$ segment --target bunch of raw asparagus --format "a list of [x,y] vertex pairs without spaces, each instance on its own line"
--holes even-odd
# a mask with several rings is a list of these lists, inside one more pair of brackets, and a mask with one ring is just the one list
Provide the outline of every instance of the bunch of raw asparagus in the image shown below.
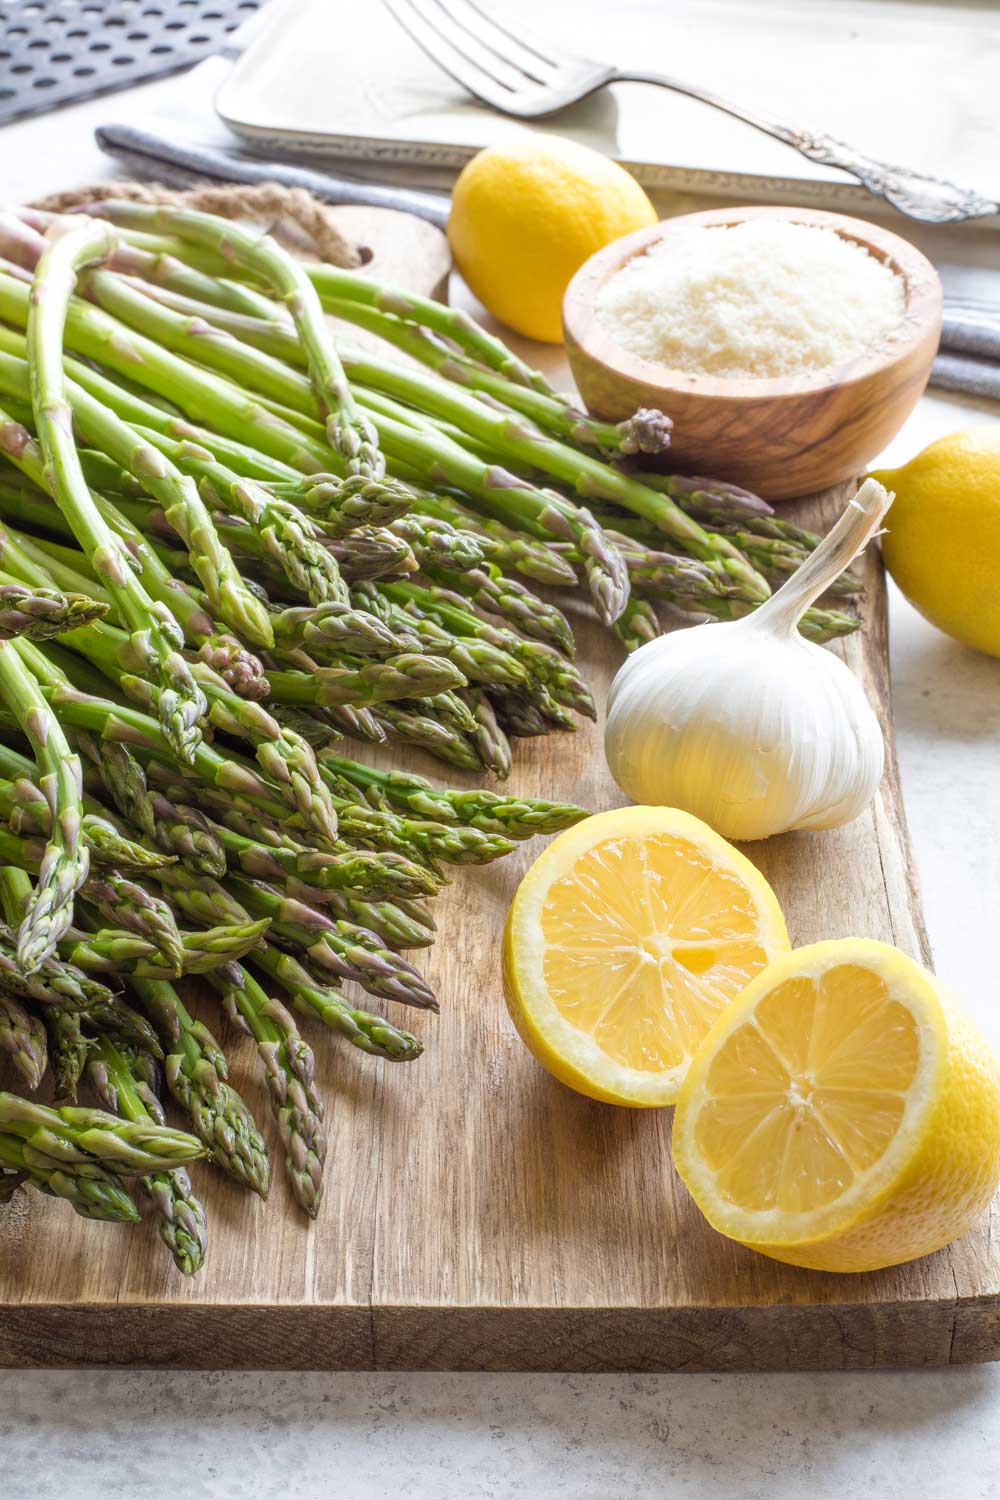
[[[418,745],[459,769],[508,775],[512,738],[568,729],[594,710],[565,615],[529,584],[580,590],[629,650],[659,632],[654,603],[726,619],[753,609],[817,542],[735,486],[638,470],[644,458],[662,462],[671,424],[655,411],[615,426],[589,418],[463,313],[327,266],[303,266],[267,236],[189,209],[110,201],[59,219],[25,209],[0,216],[0,892],[0,1047],[31,1090],[51,1066],[57,1097],[73,1099],[83,1077],[124,1124],[91,1110],[41,1118],[35,1106],[0,1095],[0,1195],[21,1182],[66,1198],[89,1217],[134,1217],[121,1165],[140,1177],[178,1266],[191,1273],[204,1258],[205,1217],[181,1162],[203,1151],[253,1190],[267,1194],[267,1149],[212,1033],[186,1010],[174,981],[200,972],[256,1045],[297,1200],[316,1214],[326,1141],[311,1052],[290,1011],[315,1019],[365,1053],[403,1062],[419,1056],[421,1044],[386,1018],[355,1007],[339,988],[348,979],[381,999],[435,1010],[434,995],[402,951],[431,942],[429,906],[449,864],[482,863],[585,816],[580,808],[477,790],[441,790],[415,775],[375,770],[340,753],[339,738]],[[408,357],[405,361],[335,345],[326,313],[355,323]],[[165,1130],[159,1094],[160,1072],[198,1139]],[[856,628],[853,615],[815,609],[805,624],[817,639]]]

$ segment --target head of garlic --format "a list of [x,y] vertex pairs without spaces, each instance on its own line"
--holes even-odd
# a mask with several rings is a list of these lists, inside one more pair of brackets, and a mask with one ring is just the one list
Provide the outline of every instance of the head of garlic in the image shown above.
[[610,690],[604,748],[615,782],[637,803],[675,806],[699,816],[725,837],[752,841],[790,830],[830,828],[851,821],[867,807],[881,780],[885,750],[880,726],[857,679],[839,657],[800,636],[796,624],[806,609],[860,551],[876,531],[893,497],[874,480],[866,481],[830,533],[780,590],[750,615],[734,622],[705,624],[659,637],[634,653],[619,670]]

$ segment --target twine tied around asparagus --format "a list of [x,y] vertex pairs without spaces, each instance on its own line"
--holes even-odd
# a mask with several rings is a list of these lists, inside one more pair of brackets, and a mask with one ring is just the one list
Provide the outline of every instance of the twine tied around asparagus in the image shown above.
[[302,237],[319,260],[346,269],[358,269],[365,259],[360,247],[349,242],[332,217],[331,208],[305,190],[276,183],[216,185],[209,182],[190,189],[171,189],[156,183],[140,183],[130,179],[95,184],[49,195],[31,204],[34,208],[60,213],[110,198],[157,204],[169,203],[210,213],[224,218],[251,220],[265,226],[268,232],[294,249],[303,251]]

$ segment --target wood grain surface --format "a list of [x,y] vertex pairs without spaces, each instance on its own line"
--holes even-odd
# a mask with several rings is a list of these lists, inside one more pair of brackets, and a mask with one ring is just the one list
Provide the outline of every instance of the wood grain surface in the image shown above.
[[[918,1365],[983,1360],[1000,1354],[1000,1253],[987,1221],[947,1251],[882,1273],[838,1277],[782,1266],[719,1238],[702,1220],[669,1165],[671,1111],[624,1111],[579,1097],[548,1077],[522,1048],[506,1015],[499,984],[498,935],[515,883],[540,846],[536,840],[499,864],[460,873],[438,903],[439,941],[417,959],[441,994],[441,1016],[394,1015],[421,1034],[428,1050],[415,1065],[377,1063],[314,1030],[331,1139],[325,1205],[311,1227],[295,1212],[277,1159],[271,1201],[266,1206],[206,1168],[195,1172],[209,1210],[211,1243],[205,1270],[190,1283],[177,1274],[148,1221],[134,1229],[85,1223],[59,1205],[20,1195],[0,1215],[0,1362],[7,1365],[104,1363],[200,1367],[548,1369],[768,1369]],[[791,836],[746,848],[776,887],[794,943],[858,933],[891,941],[926,960],[927,949],[893,756],[872,810],[843,831]],[[518,745],[512,789],[578,800],[597,811],[621,800],[604,767],[598,726]],[[889,734],[885,596],[876,558],[869,560],[865,632],[837,646],[862,677]],[[233,1035],[207,995],[196,1006],[226,1040],[236,1080],[264,1122],[269,1118],[249,1045]],[[601,702],[619,658],[610,638],[581,613],[580,655]],[[806,508],[811,519],[830,520],[842,496]],[[406,762],[434,775],[426,759],[410,754]]]
[[[8,1366],[95,1364],[254,1369],[713,1370],[904,1366],[985,1360],[1000,1355],[1000,1246],[987,1221],[947,1251],[882,1273],[838,1277],[780,1265],[722,1239],[703,1221],[670,1167],[671,1111],[624,1111],[579,1097],[547,1076],[518,1042],[503,1005],[499,977],[500,930],[515,884],[542,844],[535,840],[492,867],[462,871],[437,902],[438,941],[415,958],[441,995],[439,1017],[390,1009],[427,1044],[418,1062],[399,1066],[370,1059],[317,1028],[305,1028],[317,1051],[318,1088],[326,1102],[330,1142],[324,1206],[309,1225],[290,1199],[251,1045],[233,1032],[210,995],[193,989],[193,1005],[225,1042],[235,1083],[252,1104],[271,1141],[275,1183],[265,1205],[208,1167],[193,1170],[209,1214],[210,1246],[205,1269],[192,1281],[178,1274],[148,1219],[136,1228],[86,1223],[62,1205],[19,1193],[0,1213],[0,1364]],[[928,955],[891,742],[884,587],[877,555],[868,559],[865,630],[833,648],[845,655],[881,711],[890,747],[885,781],[871,810],[843,831],[785,837],[746,849],[776,887],[794,944],[854,933],[885,939],[926,960]],[[622,801],[604,766],[599,725],[517,745],[511,790],[575,800],[596,811]],[[573,600],[581,660],[601,705],[621,655],[581,604]],[[441,243],[418,255],[411,239],[397,258],[395,278],[426,291],[441,277]],[[795,508],[813,522],[827,524],[843,503],[843,491]],[[391,758],[453,785],[464,781],[418,753]],[[357,756],[386,763],[386,755],[359,747]]]

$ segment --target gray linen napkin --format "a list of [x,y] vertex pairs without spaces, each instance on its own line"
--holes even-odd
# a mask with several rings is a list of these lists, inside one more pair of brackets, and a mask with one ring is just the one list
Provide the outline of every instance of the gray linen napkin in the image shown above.
[[1000,401],[1000,303],[945,298],[940,351],[934,363],[930,379],[930,386]]

